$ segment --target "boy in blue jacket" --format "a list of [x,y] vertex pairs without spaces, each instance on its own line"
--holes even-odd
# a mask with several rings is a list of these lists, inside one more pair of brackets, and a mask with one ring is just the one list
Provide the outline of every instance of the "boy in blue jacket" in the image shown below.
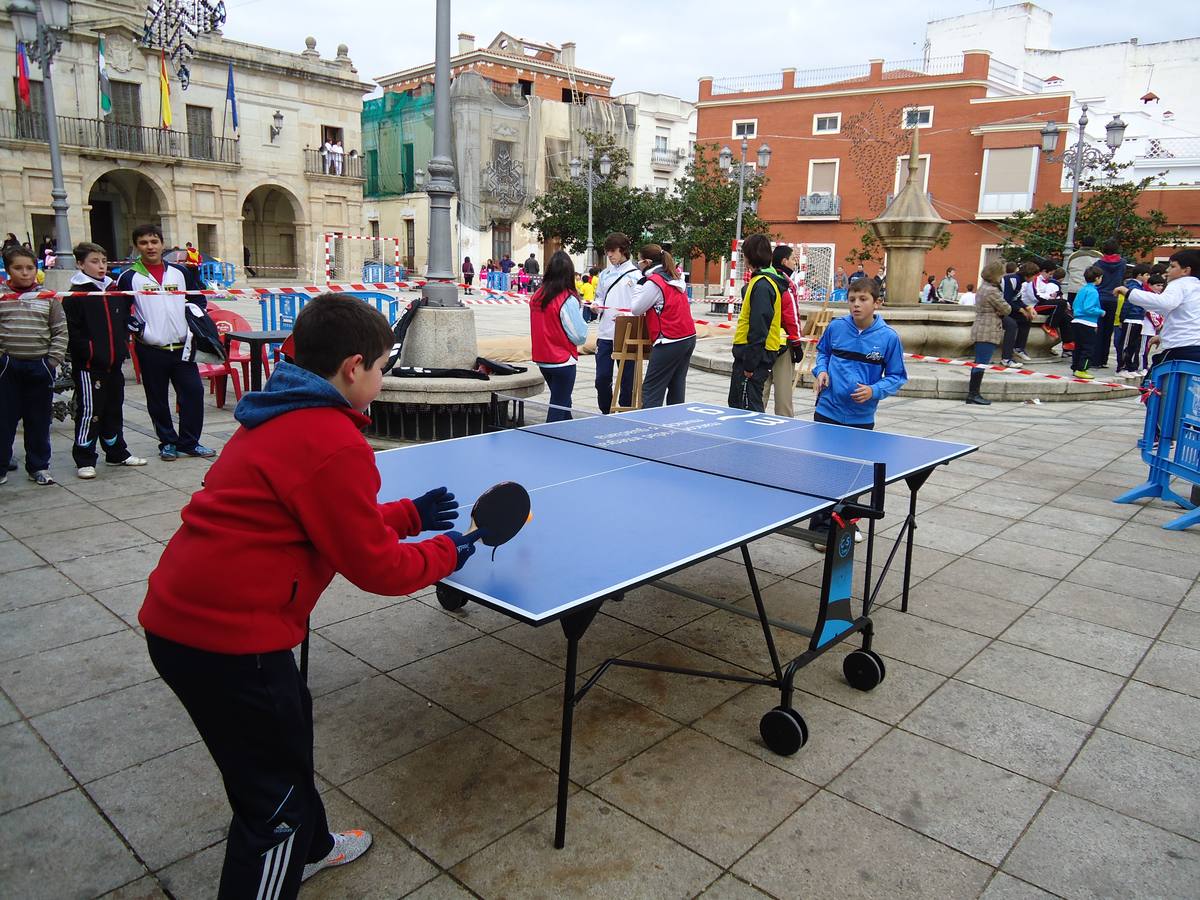
[[[908,379],[903,360],[903,350],[899,336],[878,314],[881,303],[879,286],[873,279],[861,278],[851,282],[848,292],[849,315],[832,320],[818,343],[814,369],[814,389],[818,394],[814,416],[816,422],[872,430],[879,401],[898,392]],[[816,531],[828,529],[829,514],[819,514],[810,521],[810,529]],[[813,544],[819,552],[824,552],[825,546],[819,542]],[[855,532],[855,542],[862,542],[861,532]]]
[[878,285],[870,279],[862,278],[851,283],[848,298],[850,315],[833,320],[819,341],[813,370],[818,397],[814,417],[817,422],[873,429],[875,413],[879,401],[898,392],[908,379],[903,360],[903,350],[899,336],[877,313],[881,305]]
[[1104,270],[1097,266],[1089,266],[1083,274],[1084,284],[1073,300],[1073,311],[1072,330],[1075,341],[1072,366],[1075,378],[1093,381],[1094,377],[1089,370],[1094,345],[1098,338],[1098,330],[1105,312],[1101,304],[1098,287],[1105,276]]

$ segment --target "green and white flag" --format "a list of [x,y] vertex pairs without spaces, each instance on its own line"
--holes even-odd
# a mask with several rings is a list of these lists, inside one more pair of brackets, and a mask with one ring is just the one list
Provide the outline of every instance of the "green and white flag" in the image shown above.
[[107,116],[112,111],[111,92],[111,87],[106,67],[105,44],[105,38],[102,34],[99,39],[98,52],[98,71],[100,98],[99,102],[101,114]]

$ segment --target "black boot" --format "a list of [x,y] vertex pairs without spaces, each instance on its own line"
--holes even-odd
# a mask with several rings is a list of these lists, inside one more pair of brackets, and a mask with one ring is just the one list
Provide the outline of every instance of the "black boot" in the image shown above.
[[968,395],[965,402],[968,404],[979,405],[990,405],[991,401],[981,397],[980,390],[984,374],[984,370],[980,369],[972,369],[969,382]]

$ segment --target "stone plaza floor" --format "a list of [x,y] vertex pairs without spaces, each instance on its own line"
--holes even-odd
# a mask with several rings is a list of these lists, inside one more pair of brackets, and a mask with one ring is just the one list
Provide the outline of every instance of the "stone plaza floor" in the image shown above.
[[[315,609],[311,682],[315,702],[317,770],[333,826],[373,830],[376,844],[362,860],[305,883],[304,898],[604,897],[659,898],[1195,898],[1200,874],[1200,533],[1162,530],[1178,512],[1158,502],[1120,506],[1110,501],[1147,474],[1135,448],[1144,409],[1135,399],[971,407],[954,401],[897,397],[880,405],[879,428],[978,444],[979,451],[936,472],[922,491],[910,613],[898,612],[899,579],[886,581],[875,647],[887,659],[888,679],[870,694],[846,686],[836,650],[800,672],[795,705],[810,723],[811,741],[793,757],[774,756],[758,739],[758,718],[779,700],[772,690],[626,669],[609,672],[578,709],[567,848],[551,847],[564,643],[557,624],[536,630],[475,605],[451,615],[432,596],[374,597],[337,578]],[[36,487],[17,471],[0,490],[0,894],[9,899],[214,897],[229,813],[217,771],[179,704],[152,669],[135,619],[147,580],[207,462],[159,462],[141,391],[130,376],[126,412],[131,450],[154,459],[143,469],[105,470],[88,483],[73,476],[69,422],[53,429],[55,487]],[[621,654],[700,668],[765,669],[758,625],[649,587],[606,605],[582,643],[582,669]],[[771,614],[811,618],[818,596],[822,559],[810,546],[770,537],[750,547]],[[744,606],[750,593],[733,552],[681,572],[673,580]],[[621,551],[621,534],[580,509],[573,523],[582,556]],[[477,309],[478,335],[521,334],[528,326],[521,308]],[[233,432],[232,404],[217,411],[209,396],[204,441],[219,448]],[[693,370],[688,399],[724,403],[726,379]],[[583,358],[575,393],[576,406],[595,410],[591,358]],[[901,490],[880,530],[884,549],[899,526]],[[811,393],[800,392],[796,415],[811,416]]]

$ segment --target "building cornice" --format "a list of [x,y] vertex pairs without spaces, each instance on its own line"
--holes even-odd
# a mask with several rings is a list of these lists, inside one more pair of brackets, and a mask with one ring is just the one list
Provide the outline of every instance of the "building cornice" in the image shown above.
[[968,101],[972,104],[977,104],[1009,102],[1037,99],[1049,99],[1054,100],[1066,98],[1073,99],[1074,95],[1068,92],[1057,92],[1055,93],[1021,94],[1008,96],[973,98]]
[[[895,86],[879,85],[850,89],[797,92],[747,98],[698,101],[695,105],[697,109],[795,101],[802,100],[889,93],[902,93],[970,87],[987,88],[988,81],[974,79],[946,82],[925,82]],[[1043,95],[1026,95],[1026,99]]]
[[[548,61],[516,56],[481,48],[452,57],[450,61],[450,69],[461,68],[477,62],[490,62],[516,69],[525,69],[563,77],[571,76],[602,86],[611,88],[614,77],[591,71]],[[376,81],[383,88],[433,75],[435,66],[433,62],[420,66],[377,77]]]

